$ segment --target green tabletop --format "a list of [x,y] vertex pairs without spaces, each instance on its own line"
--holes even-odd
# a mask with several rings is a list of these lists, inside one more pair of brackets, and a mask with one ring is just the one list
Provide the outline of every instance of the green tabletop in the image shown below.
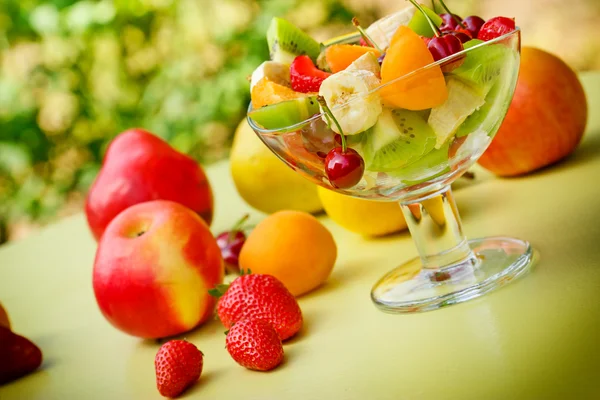
[[[306,320],[303,332],[285,346],[286,362],[271,373],[252,372],[236,365],[224,348],[224,328],[215,320],[185,336],[205,353],[205,368],[199,383],[186,394],[186,398],[221,399],[411,399],[600,399],[600,138],[600,74],[583,75],[590,105],[590,119],[584,141],[573,155],[560,164],[523,178],[499,179],[476,167],[476,180],[456,184],[456,196],[467,236],[508,235],[530,240],[541,255],[536,267],[529,275],[477,300],[427,313],[411,315],[389,315],[376,310],[369,297],[371,286],[380,276],[398,264],[417,255],[407,232],[383,239],[365,239],[342,229],[324,216],[320,217],[338,241],[339,257],[329,281],[323,288],[299,299]],[[160,399],[155,384],[153,360],[159,345],[127,336],[111,327],[101,316],[94,299],[91,282],[95,243],[81,214],[52,225],[32,237],[0,247],[0,300],[10,313],[14,330],[29,337],[42,348],[46,361],[38,372],[0,388],[0,399]],[[248,208],[238,196],[229,175],[226,161],[207,169],[216,193],[216,216],[212,228],[215,233],[229,227],[248,210],[256,221],[264,216]]]

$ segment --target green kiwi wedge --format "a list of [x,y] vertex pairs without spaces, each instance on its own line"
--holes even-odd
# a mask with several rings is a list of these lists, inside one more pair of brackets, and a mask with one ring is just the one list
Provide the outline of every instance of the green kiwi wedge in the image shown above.
[[393,176],[401,178],[403,183],[407,185],[412,185],[422,183],[432,179],[450,171],[449,162],[449,154],[450,140],[446,144],[439,149],[435,149],[414,162],[401,169],[397,170],[392,173],[387,173]]
[[[460,126],[456,132],[456,137],[461,137],[477,131],[483,131],[491,135],[495,134],[507,111],[510,105],[511,99],[509,93],[512,88],[510,84],[513,77],[507,75],[506,77],[502,76],[490,90],[485,99],[485,104],[467,118]],[[506,71],[514,74],[519,73],[516,71],[510,71]]]
[[[466,56],[462,65],[454,70],[449,75],[455,76],[471,83],[481,96],[485,97],[494,85],[501,73],[507,69],[511,69],[515,68],[513,63],[516,62],[515,51],[501,43],[484,45],[469,51]],[[473,39],[464,44],[465,49],[469,49],[484,42],[477,39]]]
[[315,96],[308,96],[282,102],[262,107],[252,111],[247,115],[254,121],[265,129],[272,130],[281,130],[277,133],[284,133],[289,131],[288,127],[299,123],[307,119],[313,115],[320,113],[320,108]]
[[419,113],[401,109],[384,109],[377,123],[367,131],[361,147],[364,154],[366,169],[371,171],[392,172],[412,163],[422,157],[433,149],[436,141],[435,133]]
[[270,52],[271,60],[286,64],[291,64],[296,56],[303,55],[307,55],[314,61],[316,61],[321,49],[321,45],[306,33],[286,20],[274,17],[267,31],[267,40]]
[[[418,9],[409,22],[407,26],[420,36],[430,37],[428,38],[434,37],[434,33],[425,16]],[[425,12],[436,26],[439,27],[442,25],[443,21],[441,17],[431,9],[421,4],[421,6]]]

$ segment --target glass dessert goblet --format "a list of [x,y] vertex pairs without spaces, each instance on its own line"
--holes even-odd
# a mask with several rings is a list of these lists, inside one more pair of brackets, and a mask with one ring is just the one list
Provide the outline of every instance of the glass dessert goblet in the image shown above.
[[[473,165],[490,144],[505,116],[513,95],[519,70],[520,30],[516,30],[486,42],[476,41],[459,53],[417,69],[378,86],[364,95],[352,97],[345,103],[331,107],[331,112],[338,120],[335,125],[321,106],[318,113],[298,123],[276,129],[265,129],[252,117],[254,110],[250,104],[248,116],[249,123],[263,142],[284,162],[296,171],[320,186],[351,196],[370,200],[399,202],[419,254],[418,258],[411,260],[387,273],[372,288],[371,297],[376,306],[387,312],[404,313],[430,310],[476,298],[507,283],[527,271],[532,263],[532,248],[528,242],[511,237],[488,237],[469,240],[465,237],[450,185]],[[364,162],[364,171],[358,183],[349,187],[336,185],[326,164],[330,152],[341,145],[339,131],[347,121],[344,116],[363,108],[366,101],[381,104],[376,123],[362,132],[344,136],[346,149],[359,154]]]

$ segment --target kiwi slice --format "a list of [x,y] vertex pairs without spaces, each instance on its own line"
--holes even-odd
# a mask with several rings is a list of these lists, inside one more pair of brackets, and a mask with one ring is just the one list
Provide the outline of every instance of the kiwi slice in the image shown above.
[[262,107],[252,111],[247,115],[265,129],[274,130],[280,130],[282,134],[291,130],[285,128],[287,128],[303,121],[315,114],[321,113],[316,97],[312,96],[308,96],[290,100]]
[[391,175],[400,178],[405,185],[412,185],[422,183],[435,178],[450,171],[449,162],[449,154],[450,140],[446,144],[439,149],[435,149],[409,165],[390,174]]
[[[498,44],[488,44],[469,51],[466,56],[462,65],[451,72],[451,74],[471,83],[481,96],[485,97],[491,89],[502,72],[508,68],[514,68],[515,52],[514,50],[500,43]],[[465,50],[484,42],[474,38],[464,44]]]
[[[407,26],[420,36],[430,37],[428,38],[434,37],[434,33],[425,16],[418,9],[409,22]],[[439,27],[442,25],[443,21],[441,17],[431,9],[421,4],[421,6],[425,12],[436,26]]]
[[485,98],[485,104],[467,118],[461,125],[456,132],[456,137],[461,137],[477,131],[483,131],[491,135],[495,134],[498,127],[507,112],[511,102],[511,98],[508,93],[512,88],[511,83],[514,78],[513,74],[517,74],[518,70],[507,70],[506,77],[502,76],[498,79]]
[[419,113],[402,109],[384,109],[377,122],[371,129],[366,132],[362,150],[364,154],[366,169],[371,171],[392,172],[417,160],[432,150],[436,141],[435,133]]
[[307,55],[314,61],[316,61],[321,49],[320,44],[303,31],[286,20],[274,17],[267,31],[267,40],[270,52],[271,60],[286,64],[291,64],[296,56],[303,55]]

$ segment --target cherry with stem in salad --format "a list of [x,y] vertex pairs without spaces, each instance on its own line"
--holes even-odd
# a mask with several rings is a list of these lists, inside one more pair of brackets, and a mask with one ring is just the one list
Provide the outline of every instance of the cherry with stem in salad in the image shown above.
[[239,273],[240,270],[239,265],[239,256],[242,248],[246,240],[246,236],[243,229],[245,223],[250,216],[246,214],[238,220],[231,230],[220,233],[216,238],[217,244],[221,251],[222,257],[225,263],[225,273]]
[[341,146],[337,146],[330,150],[325,159],[325,172],[330,182],[333,187],[343,189],[353,187],[362,179],[365,168],[364,160],[356,150],[347,147],[346,139],[342,129],[339,123],[332,113],[325,100],[322,96],[318,96],[317,99],[323,110],[327,120],[334,123],[338,129],[341,142]]
[[[464,50],[462,42],[457,36],[450,34],[444,34],[433,22],[429,16],[415,0],[409,0],[424,16],[433,31],[435,36],[426,44],[435,61],[438,61],[461,51]],[[440,66],[444,72],[448,72],[456,68],[462,64],[464,60],[464,56],[451,63]]]
[[458,26],[462,27],[460,28],[466,29],[466,27],[463,23],[461,18],[451,12],[447,6],[445,4],[443,0],[438,0],[443,9],[444,9],[449,17],[445,18],[441,15],[447,25],[449,25],[450,20],[452,20],[455,24],[451,28],[451,29],[455,29],[457,25]]
[[477,16],[468,16],[463,20],[463,24],[466,26],[466,30],[468,30],[472,38],[477,38],[478,35],[481,28],[484,24],[485,22],[481,17]]

